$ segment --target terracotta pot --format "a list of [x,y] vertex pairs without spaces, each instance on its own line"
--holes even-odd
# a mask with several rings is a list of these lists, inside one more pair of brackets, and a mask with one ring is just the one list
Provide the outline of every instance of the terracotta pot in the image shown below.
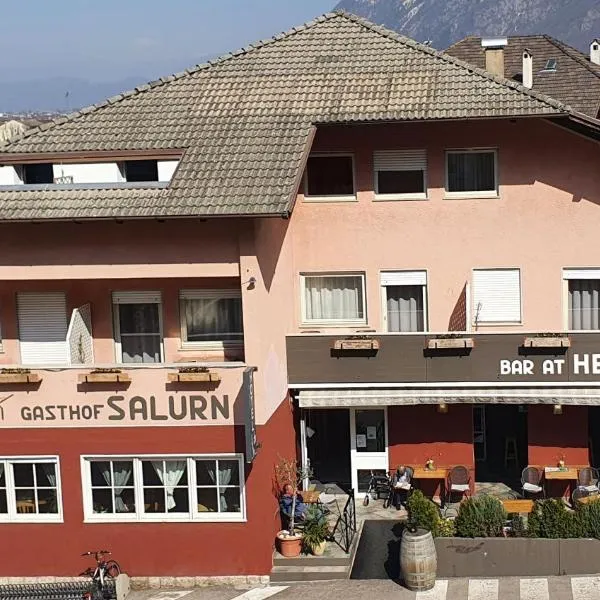
[[299,556],[301,552],[302,542],[302,535],[296,535],[289,537],[282,537],[281,533],[277,535],[277,540],[280,554],[285,557],[295,557]]
[[319,544],[311,548],[311,551],[313,555],[319,556],[323,555],[327,545],[327,541],[324,541]]

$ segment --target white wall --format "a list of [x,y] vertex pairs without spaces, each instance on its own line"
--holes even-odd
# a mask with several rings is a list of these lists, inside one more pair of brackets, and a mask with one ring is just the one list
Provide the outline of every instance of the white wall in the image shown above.
[[95,163],[77,164],[73,163],[61,164],[54,164],[53,167],[54,178],[66,176],[73,176],[73,184],[102,183],[116,183],[125,181],[118,164],[119,163],[103,162],[101,163]]
[[20,176],[20,170],[14,166],[0,166],[0,185],[18,185],[23,183],[23,182]]
[[170,182],[175,171],[179,163],[179,160],[167,160],[163,161],[157,161],[158,169],[158,180],[161,182]]

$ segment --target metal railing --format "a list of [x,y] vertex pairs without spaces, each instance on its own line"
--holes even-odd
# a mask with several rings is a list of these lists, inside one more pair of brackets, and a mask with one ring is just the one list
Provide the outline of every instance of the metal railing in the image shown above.
[[348,498],[337,520],[332,532],[332,539],[344,552],[349,553],[351,548],[354,537],[357,532],[356,517],[355,494],[352,488],[348,494]]

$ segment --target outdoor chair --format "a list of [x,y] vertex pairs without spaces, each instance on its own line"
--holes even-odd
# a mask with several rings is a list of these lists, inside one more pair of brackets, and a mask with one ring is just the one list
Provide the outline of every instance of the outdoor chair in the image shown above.
[[590,467],[585,467],[579,470],[578,479],[576,489],[587,492],[590,495],[600,493],[599,482],[599,473],[597,469]]
[[470,477],[469,470],[463,466],[456,466],[449,470],[447,478],[447,487],[448,495],[451,499],[453,493],[459,494],[465,497],[470,497]]
[[571,498],[572,503],[571,505],[574,509],[582,499],[587,497],[591,495],[584,487],[575,487],[572,493]]
[[523,495],[524,498],[528,494],[534,495],[542,494],[545,498],[545,492],[544,488],[541,484],[543,474],[541,470],[535,467],[526,467],[522,472],[521,480]]

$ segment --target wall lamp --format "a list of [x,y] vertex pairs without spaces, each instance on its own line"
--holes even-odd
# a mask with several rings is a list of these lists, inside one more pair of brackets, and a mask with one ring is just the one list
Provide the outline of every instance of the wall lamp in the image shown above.
[[444,402],[440,403],[439,403],[437,407],[437,412],[443,414],[449,413],[448,412],[448,405]]
[[563,413],[563,408],[561,404],[554,404],[553,407],[553,414],[556,415],[562,415]]

